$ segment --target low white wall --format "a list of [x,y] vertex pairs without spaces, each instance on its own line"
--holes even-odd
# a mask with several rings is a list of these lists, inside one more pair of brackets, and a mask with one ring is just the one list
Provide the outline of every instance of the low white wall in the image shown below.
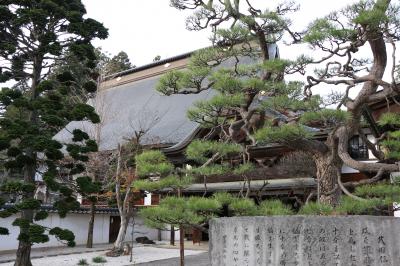
[[[50,228],[58,226],[58,227],[71,230],[75,235],[75,241],[77,245],[82,245],[86,244],[89,218],[89,214],[80,214],[70,213],[64,218],[60,218],[57,213],[50,213],[48,218],[37,223]],[[17,215],[12,216],[1,220],[1,226],[9,229],[10,235],[0,235],[0,251],[7,250],[13,250],[17,249],[18,243],[19,227],[11,226]],[[110,214],[96,214],[95,218],[93,242],[95,244],[109,243]],[[139,217],[135,217],[134,222],[135,222],[133,239],[140,237],[145,236],[152,240],[158,240],[158,230],[150,228],[144,225],[143,219]],[[64,246],[53,236],[49,236],[51,241],[41,244],[35,244],[33,248],[44,247]],[[132,239],[132,222],[128,225],[125,241],[130,242]],[[162,231],[162,240],[170,240],[170,231]],[[175,231],[175,239],[179,241],[179,232]]]
[[[77,245],[86,244],[89,218],[89,214],[78,214],[70,213],[64,218],[60,218],[58,214],[54,213],[50,213],[47,219],[37,223],[50,228],[57,226],[61,228],[71,230],[75,235],[75,241]],[[12,216],[1,220],[1,226],[9,229],[10,234],[5,236],[0,236],[0,250],[12,250],[17,248],[18,244],[19,227],[13,226],[12,223],[17,216]],[[108,243],[109,233],[110,214],[96,214],[94,226],[94,236],[93,243]],[[42,244],[35,244],[34,247],[39,247],[60,246],[64,245],[57,240],[54,236],[49,236],[50,241]]]
[[[144,225],[144,223],[143,219],[139,217],[135,217],[134,234],[134,239],[135,241],[136,237],[140,237],[145,236],[152,240],[158,240],[158,230],[156,229],[150,228]],[[132,239],[132,224],[131,222],[127,230],[127,234],[125,240],[126,241],[130,242]],[[161,240],[168,241],[170,240],[170,231],[162,231],[161,234]],[[179,240],[179,229],[178,231],[176,227],[175,236],[175,240]]]
[[[162,240],[168,240],[169,242],[170,238],[170,231],[162,231],[161,236]],[[180,236],[178,228],[175,228],[175,239],[177,242],[180,238]]]
[[[141,237],[145,236],[152,240],[157,240],[158,236],[158,232],[157,229],[150,228],[144,225],[144,222],[142,218],[138,217],[134,217],[134,224],[135,222],[134,229],[134,234],[133,239],[136,239],[137,237]],[[132,222],[131,222],[128,228],[126,238],[125,236],[125,241],[131,241],[132,239]]]

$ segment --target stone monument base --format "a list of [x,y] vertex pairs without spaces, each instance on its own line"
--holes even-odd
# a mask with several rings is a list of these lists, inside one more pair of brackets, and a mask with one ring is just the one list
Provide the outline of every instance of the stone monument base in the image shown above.
[[400,266],[400,218],[379,216],[274,216],[270,217],[237,217],[213,219],[210,223],[210,257],[212,266],[337,266]]

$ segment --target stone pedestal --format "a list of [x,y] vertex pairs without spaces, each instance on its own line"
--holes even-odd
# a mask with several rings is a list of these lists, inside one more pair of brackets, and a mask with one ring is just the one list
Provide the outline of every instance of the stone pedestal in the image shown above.
[[400,266],[400,219],[392,217],[364,216],[329,217],[315,216],[275,216],[273,217],[241,217],[213,219],[210,223],[210,257],[212,266],[290,266]]

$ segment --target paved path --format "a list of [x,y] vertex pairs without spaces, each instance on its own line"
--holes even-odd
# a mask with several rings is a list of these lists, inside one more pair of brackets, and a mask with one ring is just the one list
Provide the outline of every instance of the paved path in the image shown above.
[[[169,265],[174,266],[179,265],[179,249],[163,248],[144,246],[134,247],[134,252],[133,263],[129,263],[129,256],[111,257],[105,257],[105,251],[89,252],[85,252],[66,255],[55,255],[32,259],[33,266],[41,266],[45,265],[60,266],[71,266],[76,265],[80,259],[85,259],[90,265],[113,266],[131,266],[140,264],[153,262],[155,263],[160,262],[153,265]],[[196,258],[192,258],[191,255],[207,254],[207,252],[200,250],[187,250],[185,251],[188,256],[188,265],[205,266],[209,264],[199,264],[194,262]],[[92,259],[97,256],[102,256],[108,261],[101,264],[96,264],[92,263]],[[4,263],[0,263],[0,266],[13,266],[14,262],[6,262]],[[209,256],[205,256],[206,260]],[[194,263],[190,264],[192,260]]]
[[[105,257],[105,252],[113,247],[111,244],[102,244],[94,245],[93,249],[88,249],[83,246],[78,246],[71,248],[63,246],[57,247],[33,248],[31,254],[33,266],[51,265],[62,266],[67,266],[76,265],[79,259],[85,258],[92,266],[91,259],[96,256],[101,256],[107,258],[107,263],[103,264],[105,266],[130,266],[134,265],[147,266],[175,266],[179,265],[179,245],[171,246],[167,241],[157,242],[157,245],[147,245],[135,244],[133,251],[135,264],[129,263],[129,256],[123,256],[115,258]],[[190,241],[185,241],[185,265],[190,266],[209,266],[208,249],[208,242],[203,242],[195,245]],[[12,266],[15,259],[15,251],[0,251],[0,266]]]
[[[36,258],[51,257],[62,255],[77,254],[103,251],[112,249],[112,244],[96,244],[90,249],[83,246],[67,247],[65,246],[51,247],[33,248],[31,252],[31,257],[32,259]],[[14,261],[16,256],[16,250],[8,250],[6,251],[0,251],[0,264],[2,263]]]
[[[185,256],[185,266],[210,266],[209,257],[208,252],[197,255],[195,255]],[[178,266],[180,261],[179,258],[172,258],[170,259],[162,260],[145,263],[134,264],[136,265],[134,266]]]

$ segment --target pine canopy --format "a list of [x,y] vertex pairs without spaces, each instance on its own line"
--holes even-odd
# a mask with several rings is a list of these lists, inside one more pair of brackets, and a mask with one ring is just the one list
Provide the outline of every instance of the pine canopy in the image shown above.
[[[96,184],[82,177],[75,182],[71,177],[84,172],[84,164],[88,159],[87,153],[97,151],[97,143],[89,138],[88,134],[80,130],[73,130],[73,143],[61,143],[52,137],[70,122],[87,120],[95,123],[99,123],[99,117],[92,106],[70,100],[77,86],[82,86],[80,90],[94,92],[97,74],[94,70],[96,63],[96,57],[91,41],[96,38],[105,39],[108,35],[108,31],[101,23],[93,19],[85,17],[86,11],[80,0],[34,0],[30,1],[6,0],[0,2],[0,59],[3,63],[0,69],[0,82],[17,81],[16,85],[10,88],[3,88],[0,93],[0,99],[2,110],[0,137],[0,149],[8,155],[4,165],[9,171],[8,181],[1,185],[1,192],[15,202],[14,207],[1,210],[1,217],[5,217],[21,212],[21,218],[16,219],[12,225],[20,227],[19,242],[29,246],[35,243],[41,243],[49,240],[48,235],[52,235],[71,246],[75,245],[73,232],[59,228],[46,228],[34,222],[47,218],[46,212],[40,209],[41,202],[34,197],[35,183],[39,175],[48,188],[59,195],[53,205],[63,218],[69,210],[80,207],[75,197],[77,191],[96,191]],[[54,79],[49,79],[52,68],[57,64],[63,64],[59,59],[67,53],[73,54],[81,63],[87,77],[85,83],[79,83],[71,71],[67,70],[56,74]],[[74,160],[65,160],[66,154]],[[7,229],[1,228],[1,233],[7,233]]]

